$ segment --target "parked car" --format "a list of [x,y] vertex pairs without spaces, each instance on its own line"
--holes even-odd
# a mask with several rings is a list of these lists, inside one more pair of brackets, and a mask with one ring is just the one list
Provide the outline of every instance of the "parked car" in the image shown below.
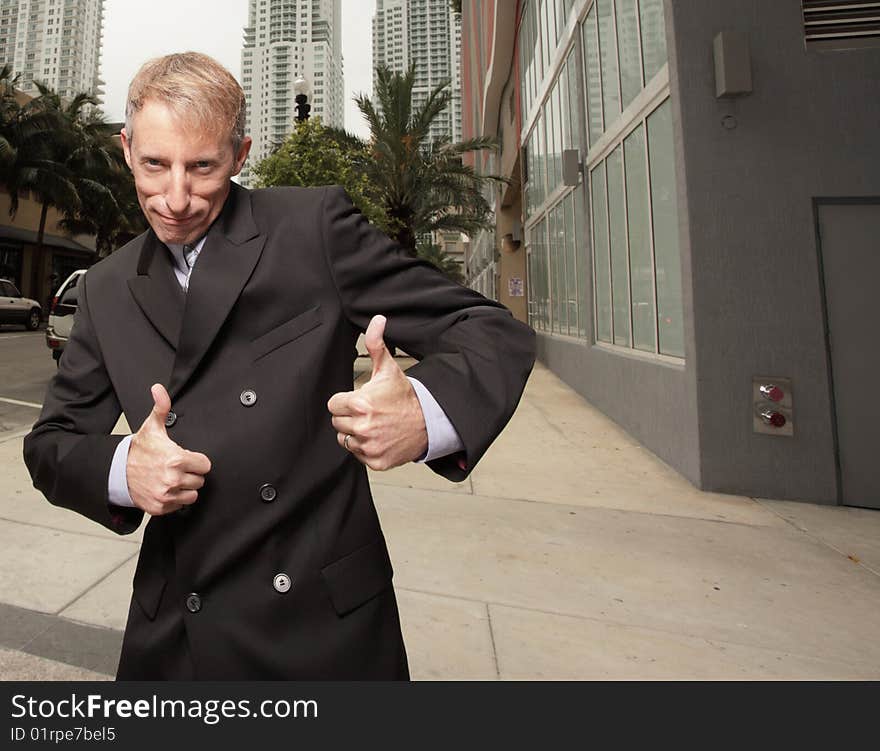
[[82,269],[73,272],[61,285],[53,298],[46,334],[46,342],[52,353],[54,359],[58,361],[68,340],[77,308],[78,302],[78,295],[77,284],[86,270]]
[[42,310],[40,304],[32,299],[24,298],[12,282],[4,279],[0,279],[0,323],[23,324],[28,330],[36,330],[39,326],[42,316]]

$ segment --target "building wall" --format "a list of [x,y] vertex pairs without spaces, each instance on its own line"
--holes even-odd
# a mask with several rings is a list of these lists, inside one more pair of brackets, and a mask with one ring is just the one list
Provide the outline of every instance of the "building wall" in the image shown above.
[[[558,375],[660,457],[704,489],[749,495],[837,503],[834,419],[825,340],[819,256],[814,204],[816,199],[880,197],[880,153],[875,144],[880,105],[875,86],[880,77],[880,49],[867,47],[845,51],[806,49],[800,0],[666,0],[650,21],[664,25],[669,60],[612,125],[618,135],[591,134],[589,122],[580,122],[580,140],[570,140],[586,164],[585,179],[569,194],[579,198],[575,225],[578,259],[587,263],[578,273],[582,331],[560,331],[535,307],[529,317],[538,330],[538,357]],[[672,133],[664,154],[671,160],[673,175],[663,188],[674,192],[681,305],[675,352],[645,352],[600,338],[595,264],[603,239],[594,235],[594,223],[602,208],[592,207],[592,172],[640,127],[662,106],[668,110]],[[541,59],[535,66],[528,54],[519,75],[523,96],[521,139],[528,157],[523,198],[526,235],[533,254],[547,254],[536,240],[536,218],[568,194],[558,181],[546,180],[549,192],[533,196],[528,182],[559,168],[559,136],[554,147],[537,126],[541,119],[550,124],[556,112],[588,112],[587,93],[599,75],[582,53],[579,99],[553,105],[553,79],[584,51],[584,36],[575,40],[594,0],[531,0],[539,19],[556,18],[560,43],[549,48],[542,30],[517,28],[517,46],[526,38]],[[793,381],[795,432],[791,439],[753,433],[752,378],[759,375],[785,376]],[[735,99],[716,99],[712,39],[721,30],[744,32],[749,42],[754,92]],[[465,28],[466,46],[481,39]]]
[[311,107],[310,116],[320,117],[325,125],[342,128],[344,124],[344,98],[341,41],[341,0],[270,0],[266,3],[250,0],[248,22],[242,54],[242,83],[247,103],[247,131],[253,139],[252,151],[241,174],[241,183],[246,186],[252,185],[252,167],[271,153],[274,147],[283,142],[292,130],[296,116],[294,82],[302,76],[310,86],[308,101]]
[[38,95],[34,80],[44,83],[62,96],[71,97],[82,92],[93,94],[102,102],[104,82],[99,78],[104,7],[104,0],[0,0],[0,63],[11,63],[15,73],[21,74],[19,89],[31,95]]
[[[822,197],[880,196],[880,150],[876,146],[880,115],[880,48],[822,52],[805,50],[800,1],[726,0],[667,2],[671,75],[683,180],[682,244],[689,260],[693,301],[693,373],[688,386],[698,391],[703,484],[707,489],[826,502],[836,502],[833,416],[827,367],[813,198]],[[795,399],[795,435],[791,438],[760,436],[751,431],[751,376],[774,375],[791,377]],[[733,100],[715,99],[712,39],[721,29],[745,32],[750,43],[753,93]],[[721,121],[728,116],[735,119],[734,128],[725,128]]]

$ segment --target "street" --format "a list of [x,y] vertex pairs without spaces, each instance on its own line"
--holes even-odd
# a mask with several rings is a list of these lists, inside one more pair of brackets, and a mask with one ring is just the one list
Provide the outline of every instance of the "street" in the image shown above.
[[30,333],[20,326],[2,325],[0,329],[0,437],[29,428],[37,418],[49,380],[58,369],[45,342],[45,332],[41,329]]

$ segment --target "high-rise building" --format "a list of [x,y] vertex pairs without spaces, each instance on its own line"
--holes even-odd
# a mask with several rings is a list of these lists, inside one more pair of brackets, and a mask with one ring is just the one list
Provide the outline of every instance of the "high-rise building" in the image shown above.
[[430,131],[431,140],[446,134],[457,142],[461,136],[461,82],[460,73],[461,27],[460,16],[452,10],[448,0],[376,0],[376,12],[373,22],[373,61],[375,67],[383,63],[393,71],[404,72],[411,64],[416,68],[412,99],[414,108],[425,102],[431,90],[444,81],[450,81],[450,106],[437,118]]
[[341,0],[250,0],[248,24],[244,31],[244,43],[242,53],[242,82],[247,102],[247,131],[253,140],[251,155],[242,172],[241,183],[250,185],[252,167],[283,142],[292,130],[296,116],[294,82],[302,76],[309,85],[310,117],[319,116],[324,124],[340,128],[344,126],[344,99],[341,33]]
[[104,83],[99,77],[104,7],[104,0],[0,0],[0,64],[11,64],[14,73],[20,74],[19,88],[27,94],[37,95],[35,81],[45,84],[64,97],[71,97],[82,92],[90,93],[102,101]]

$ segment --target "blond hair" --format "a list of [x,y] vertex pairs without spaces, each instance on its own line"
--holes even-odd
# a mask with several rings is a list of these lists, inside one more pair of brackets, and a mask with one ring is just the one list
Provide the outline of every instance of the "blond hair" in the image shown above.
[[230,133],[236,155],[244,137],[246,108],[244,92],[239,84],[226,68],[209,56],[194,51],[167,55],[147,61],[136,74],[129,87],[126,107],[125,128],[129,141],[133,138],[133,115],[141,109],[147,101],[152,100],[165,104],[180,118],[209,133],[215,134]]

